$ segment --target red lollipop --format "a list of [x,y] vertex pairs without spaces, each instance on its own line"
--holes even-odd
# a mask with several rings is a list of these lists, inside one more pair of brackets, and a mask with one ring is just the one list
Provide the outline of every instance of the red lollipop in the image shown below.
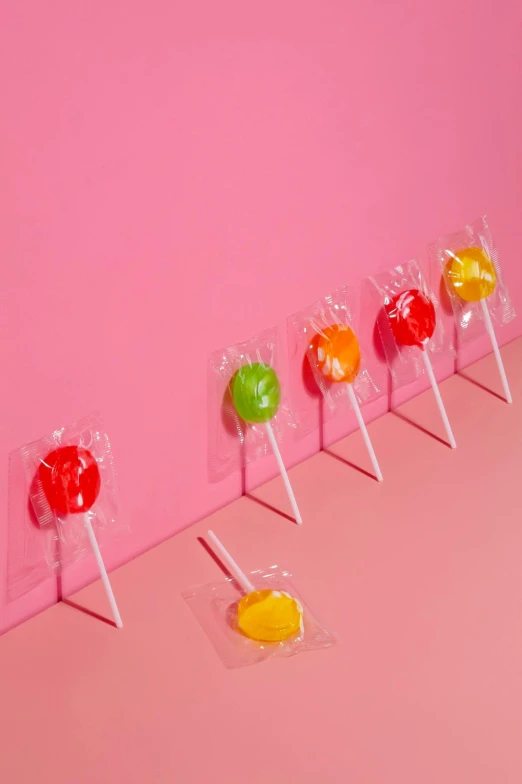
[[48,454],[39,467],[39,475],[44,493],[51,508],[61,514],[83,514],[84,523],[112,611],[116,626],[122,628],[121,618],[95,534],[89,512],[92,508],[100,492],[101,478],[96,459],[88,450],[77,446],[66,446],[59,448]]
[[101,483],[101,478],[96,460],[88,450],[77,446],[66,446],[53,451],[44,459],[39,468],[39,473],[45,495],[51,507],[62,514],[87,512],[92,508],[99,494]]
[[409,346],[417,346],[422,349],[434,333],[436,319],[434,306],[430,299],[417,289],[412,289],[402,292],[393,298],[391,302],[385,305],[386,310],[395,339],[401,344]]
[[422,352],[423,359],[451,447],[456,448],[455,440],[431,364],[426,346],[434,332],[436,322],[435,309],[430,299],[417,289],[410,289],[402,292],[393,298],[385,307],[394,337],[398,343],[408,346],[417,346]]

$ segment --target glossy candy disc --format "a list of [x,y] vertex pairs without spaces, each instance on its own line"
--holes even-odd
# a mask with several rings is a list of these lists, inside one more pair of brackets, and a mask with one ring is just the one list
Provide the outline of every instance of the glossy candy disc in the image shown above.
[[315,351],[318,367],[327,378],[334,382],[344,382],[353,383],[360,369],[361,359],[360,349],[355,333],[349,326],[340,324],[328,327],[320,332],[310,348]]
[[478,301],[491,295],[496,287],[496,272],[492,262],[480,247],[472,247],[456,252],[448,264],[448,276],[457,294],[466,301],[473,302]]
[[270,365],[260,362],[243,365],[232,378],[232,395],[235,407],[239,415],[244,421],[254,423],[264,423],[273,418],[277,412],[280,401],[280,384],[276,373]]
[[238,626],[242,633],[251,638],[260,641],[272,642],[285,640],[297,633],[302,628],[302,607],[292,596],[282,591],[260,590],[249,593],[242,598],[238,606]]
[[385,305],[386,310],[394,336],[398,343],[409,346],[417,346],[422,348],[432,336],[435,328],[436,318],[433,303],[423,293],[416,289],[403,291],[393,298],[391,302]]
[[51,507],[62,514],[73,513],[82,513],[91,509],[95,502],[100,490],[101,480],[100,474],[96,460],[88,450],[77,446],[64,446],[50,453],[41,463],[39,469],[39,475],[45,495]]

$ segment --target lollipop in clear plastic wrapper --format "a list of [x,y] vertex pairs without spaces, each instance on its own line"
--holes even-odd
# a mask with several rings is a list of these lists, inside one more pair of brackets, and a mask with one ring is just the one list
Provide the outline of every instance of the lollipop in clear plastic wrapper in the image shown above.
[[297,430],[297,419],[281,387],[278,360],[279,332],[276,326],[252,336],[249,340],[215,351],[210,355],[208,363],[208,471],[211,482],[220,481],[233,473],[241,475],[243,493],[246,489],[246,465],[274,453],[291,506],[294,518],[299,525],[303,522],[280,451],[295,437]]
[[323,425],[325,414],[322,404],[320,410],[320,422],[317,421],[317,406],[310,406],[310,391],[313,396],[318,389],[327,405],[326,416],[338,410],[344,418],[346,409],[346,397],[354,412],[377,480],[382,481],[382,473],[360,407],[382,394],[381,388],[375,383],[379,375],[384,378],[382,369],[372,350],[373,337],[365,328],[368,322],[361,319],[361,294],[359,289],[351,285],[345,285],[288,317],[287,323],[288,355],[295,405],[300,407],[301,420],[305,429]]
[[469,247],[455,253],[451,252],[448,268],[448,276],[457,294],[464,300],[468,302],[474,302],[483,301],[494,292],[496,285],[496,272],[493,264],[483,249],[476,247]]
[[447,267],[447,279],[458,296],[466,302],[479,302],[488,334],[490,338],[507,402],[512,404],[512,397],[491,318],[487,303],[487,299],[494,293],[497,283],[497,277],[495,268],[489,256],[486,243],[483,239],[483,247],[471,247],[453,252],[450,248],[446,251],[450,258]]
[[401,344],[423,348],[428,340],[432,337],[435,328],[436,318],[433,303],[423,294],[418,290],[413,289],[404,291],[395,296],[391,301],[386,303],[385,307],[395,339]]
[[340,382],[353,383],[359,372],[361,363],[361,354],[357,338],[351,327],[343,324],[335,324],[321,330],[318,334],[317,340],[313,341],[310,348],[316,351],[318,365],[323,375],[333,382]]
[[273,657],[290,657],[302,652],[326,648],[336,644],[335,636],[321,625],[293,583],[290,573],[273,565],[267,570],[259,569],[246,574],[214,533],[209,530],[203,546],[226,574],[228,578],[185,589],[182,594],[224,665],[231,668],[242,667],[258,663]]
[[[101,553],[107,545],[115,546],[128,531],[128,525],[119,505],[115,468],[109,436],[99,415],[91,414],[77,421],[55,429],[46,435],[19,448],[11,455],[13,476],[24,480],[14,483],[17,514],[10,517],[7,568],[7,585],[9,599],[17,599],[54,575],[59,575],[93,552],[111,605],[116,625],[121,626],[121,620],[111,588]],[[34,513],[29,512],[28,499]]]
[[401,292],[392,298],[385,301],[385,308],[394,338],[399,344],[407,346],[416,346],[421,351],[423,360],[437,403],[451,448],[456,448],[456,443],[442,399],[426,347],[434,332],[436,324],[436,317],[434,305],[428,297],[417,289],[411,289]]
[[51,510],[62,515],[76,515],[81,516],[97,563],[116,626],[122,628],[122,621],[92,524],[90,512],[98,497],[101,486],[101,478],[96,459],[87,449],[73,445],[69,445],[53,450],[41,461],[38,471],[42,489]]
[[303,523],[295,497],[270,420],[276,415],[280,404],[281,393],[279,380],[275,371],[269,364],[260,361],[242,365],[235,374],[231,382],[231,392],[234,405],[239,416],[247,423],[260,423],[264,425],[280,471],[297,524]]
[[243,365],[236,373],[232,381],[232,396],[237,412],[245,422],[258,423],[266,423],[276,415],[280,403],[281,393],[279,381],[275,370],[268,364],[261,362],[256,362]]
[[460,345],[483,334],[482,321],[485,325],[494,353],[506,400],[510,404],[512,397],[497,340],[497,330],[507,324],[516,316],[504,281],[498,253],[485,215],[456,231],[440,237],[429,246],[428,253],[434,275],[440,280],[441,271],[454,314]]
[[288,639],[303,630],[303,609],[300,603],[287,592],[269,589],[257,590],[213,532],[209,529],[208,536],[220,557],[244,593],[237,607],[237,627],[240,632],[251,639],[261,642],[280,642]]
[[355,414],[378,481],[383,479],[382,473],[358,403],[357,397],[352,386],[359,372],[361,364],[361,354],[359,344],[355,333],[351,327],[341,323],[321,328],[311,342],[309,348],[318,369],[326,379],[335,384],[345,383],[349,398]]
[[375,304],[375,295],[377,295],[378,313],[376,323],[394,385],[409,384],[427,373],[451,448],[456,448],[456,443],[441,396],[431,362],[431,355],[455,355],[450,335],[445,332],[443,322],[439,317],[439,303],[433,290],[429,288],[416,260],[412,259],[368,279],[366,288],[371,294]]

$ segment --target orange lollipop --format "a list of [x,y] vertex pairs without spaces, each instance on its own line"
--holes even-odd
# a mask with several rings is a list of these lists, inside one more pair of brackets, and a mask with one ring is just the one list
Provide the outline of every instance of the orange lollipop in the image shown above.
[[355,334],[349,326],[341,324],[337,324],[326,328],[319,333],[316,347],[318,367],[327,378],[335,382],[342,382],[353,383],[360,369],[361,358],[359,345]]
[[309,346],[309,350],[314,356],[318,368],[327,379],[334,383],[346,383],[349,398],[355,413],[360,428],[378,481],[382,481],[382,475],[359,405],[357,398],[352,386],[359,372],[361,363],[361,356],[359,344],[356,335],[350,326],[343,324],[334,324],[323,329],[319,332]]

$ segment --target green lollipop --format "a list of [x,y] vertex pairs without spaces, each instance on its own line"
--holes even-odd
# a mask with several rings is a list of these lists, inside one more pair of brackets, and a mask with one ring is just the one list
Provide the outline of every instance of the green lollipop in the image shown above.
[[232,395],[235,407],[240,417],[246,422],[259,423],[265,423],[274,417],[277,412],[280,401],[280,384],[276,373],[271,366],[262,362],[243,365],[235,375],[232,382]]
[[271,366],[262,362],[257,362],[250,364],[245,364],[237,371],[231,382],[231,389],[233,401],[238,415],[247,423],[264,423],[270,444],[275,455],[297,524],[301,524],[302,520],[290,482],[270,420],[275,416],[279,408],[281,393],[279,381],[276,373]]

